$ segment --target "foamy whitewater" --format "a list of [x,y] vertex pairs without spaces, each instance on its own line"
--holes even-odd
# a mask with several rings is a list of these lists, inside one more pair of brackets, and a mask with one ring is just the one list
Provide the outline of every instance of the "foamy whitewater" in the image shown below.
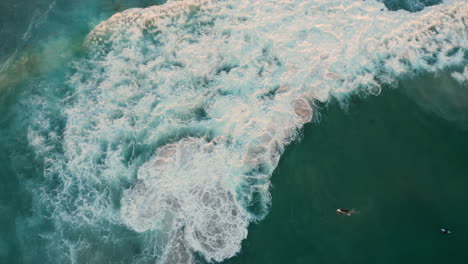
[[[44,164],[44,185],[34,189],[36,215],[53,221],[51,231],[43,234],[55,263],[105,263],[105,248],[130,246],[123,235],[136,237],[144,249],[130,260],[135,263],[195,263],[203,260],[219,262],[231,257],[241,250],[241,243],[247,236],[249,223],[261,220],[268,213],[270,178],[286,145],[297,137],[303,125],[317,118],[315,103],[328,101],[332,97],[342,100],[355,93],[378,95],[382,86],[395,86],[398,79],[449,69],[461,84],[468,80],[468,3],[464,1],[448,1],[413,14],[404,10],[389,11],[382,2],[367,0],[262,1],[244,0],[226,1],[184,0],[143,9],[131,9],[115,15],[95,28],[86,39],[86,56],[74,62],[68,82],[63,86],[52,85],[29,101],[35,110],[28,132],[28,141]],[[55,105],[50,105],[47,93],[56,94]],[[57,124],[58,115],[64,124]],[[115,229],[127,231],[116,234]]]

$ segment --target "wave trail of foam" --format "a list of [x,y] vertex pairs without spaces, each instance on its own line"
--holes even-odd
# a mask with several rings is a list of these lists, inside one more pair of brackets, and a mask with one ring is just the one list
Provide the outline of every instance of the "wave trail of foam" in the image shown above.
[[[247,218],[241,205],[236,199],[235,188],[238,184],[240,174],[235,172],[227,161],[239,159],[237,152],[226,148],[221,141],[207,143],[202,139],[189,138],[160,148],[154,158],[142,166],[139,171],[139,183],[124,193],[121,210],[125,223],[138,232],[143,232],[149,230],[173,230],[175,236],[181,236],[181,238],[171,237],[167,251],[163,258],[173,259],[172,255],[179,253],[181,247],[194,249],[202,253],[209,260],[213,259],[219,261],[236,253],[240,246],[238,242],[245,238],[247,234]],[[174,242],[177,246],[177,251],[173,252]]]
[[[51,190],[45,190],[39,194],[44,203],[49,203],[57,226],[81,228],[85,226],[96,228],[105,225],[125,226],[136,233],[158,237],[142,247],[145,253],[163,263],[193,263],[196,251],[208,261],[221,261],[234,255],[240,250],[241,241],[246,237],[249,222],[260,220],[268,212],[270,177],[286,144],[296,137],[299,129],[314,118],[314,101],[326,101],[332,96],[342,98],[357,92],[378,94],[382,84],[392,84],[400,77],[422,72],[432,72],[466,63],[468,3],[449,1],[441,5],[427,8],[418,13],[388,12],[382,3],[375,1],[251,1],[247,0],[229,1],[194,0],[190,1],[170,1],[162,6],[143,9],[131,9],[115,15],[95,28],[87,38],[88,55],[74,64],[75,72],[67,83],[74,93],[63,100],[66,128],[51,135],[47,117],[30,128],[29,141],[48,162],[45,176],[59,183]],[[52,139],[59,143],[63,153],[46,147]]]

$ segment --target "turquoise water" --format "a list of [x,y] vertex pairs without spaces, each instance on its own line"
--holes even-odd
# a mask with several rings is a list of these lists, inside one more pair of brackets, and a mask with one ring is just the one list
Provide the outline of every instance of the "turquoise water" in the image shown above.
[[[57,1],[1,3],[0,56],[0,179],[0,263],[23,263],[388,263],[462,261],[464,239],[466,170],[468,114],[468,90],[466,2],[448,1],[345,1],[195,1],[96,1],[72,2]],[[351,217],[336,216],[335,209],[352,208],[360,212]],[[453,230],[453,234],[445,237],[438,231],[443,225]],[[124,11],[132,7],[150,7]]]

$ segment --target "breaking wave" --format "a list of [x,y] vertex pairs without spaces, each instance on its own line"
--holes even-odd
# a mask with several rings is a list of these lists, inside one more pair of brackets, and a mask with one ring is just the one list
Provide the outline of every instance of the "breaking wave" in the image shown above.
[[[286,145],[296,138],[303,125],[315,119],[315,103],[328,101],[332,96],[342,101],[352,94],[379,94],[382,86],[395,86],[398,79],[450,69],[459,82],[466,82],[468,42],[467,2],[444,1],[441,5],[426,8],[417,13],[389,12],[383,3],[376,1],[333,0],[313,1],[252,1],[248,0],[226,1],[193,0],[189,1],[170,1],[164,5],[141,9],[131,9],[115,15],[95,28],[86,39],[87,54],[73,63],[69,79],[64,86],[48,88],[30,100],[33,117],[28,130],[28,141],[44,164],[44,183],[34,191],[36,214],[51,221],[54,229],[42,236],[50,244],[48,253],[56,262],[102,263],[109,260],[108,253],[134,263],[194,263],[202,259],[219,262],[239,252],[249,224],[260,220],[268,213],[270,178]],[[128,237],[136,238],[137,242],[129,242]],[[46,101],[54,97],[54,105]]]

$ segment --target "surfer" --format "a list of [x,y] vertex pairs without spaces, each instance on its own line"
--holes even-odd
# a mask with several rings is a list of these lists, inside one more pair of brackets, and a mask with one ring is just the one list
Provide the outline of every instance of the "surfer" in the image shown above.
[[445,234],[451,234],[451,231],[446,228],[441,228],[442,233]]
[[339,214],[343,214],[349,216],[353,215],[352,214],[352,210],[341,209],[337,209],[336,212]]

